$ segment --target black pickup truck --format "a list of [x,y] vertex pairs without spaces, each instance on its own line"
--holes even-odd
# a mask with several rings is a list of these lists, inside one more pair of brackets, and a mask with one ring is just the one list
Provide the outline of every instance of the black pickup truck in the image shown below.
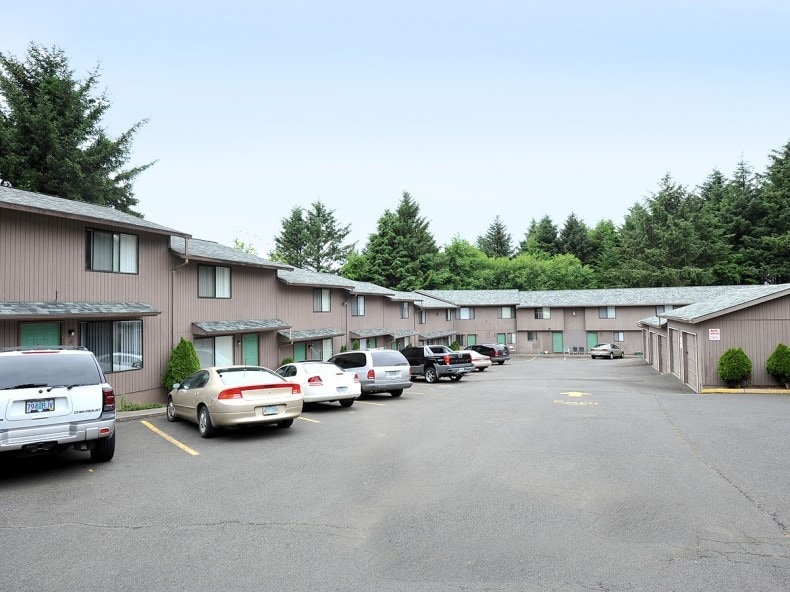
[[408,361],[411,368],[411,376],[423,376],[428,383],[433,383],[446,376],[453,380],[458,381],[466,374],[475,369],[468,352],[455,351],[445,345],[427,345],[403,348],[401,352]]

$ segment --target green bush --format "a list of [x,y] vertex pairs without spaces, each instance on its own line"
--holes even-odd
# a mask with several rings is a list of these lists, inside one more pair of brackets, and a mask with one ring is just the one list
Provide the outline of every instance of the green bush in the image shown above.
[[742,348],[730,348],[720,357],[717,368],[717,373],[721,381],[728,386],[738,386],[751,377],[752,371],[752,362]]
[[451,349],[455,351],[459,351],[461,348],[460,344],[458,341],[454,341],[450,346]]
[[173,350],[164,375],[162,381],[163,386],[165,390],[170,391],[174,383],[181,383],[186,377],[200,369],[200,362],[193,343],[182,338],[179,343]]
[[281,366],[286,365],[284,364],[289,364],[294,362],[294,358],[292,357],[286,357],[281,360],[280,365]]
[[766,368],[767,372],[779,382],[783,384],[785,387],[790,388],[790,348],[783,343],[779,343],[776,348],[767,361]]

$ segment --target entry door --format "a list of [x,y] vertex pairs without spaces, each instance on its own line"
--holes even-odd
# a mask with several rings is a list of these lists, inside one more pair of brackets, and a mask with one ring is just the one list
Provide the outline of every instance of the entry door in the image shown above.
[[598,344],[598,340],[597,333],[595,332],[588,332],[587,335],[587,349],[588,351],[593,348]]
[[255,366],[259,364],[258,341],[258,333],[242,334],[242,363],[245,365],[250,365]]
[[24,323],[20,325],[20,345],[25,346],[61,345],[60,328],[60,323]]
[[563,353],[563,332],[552,332],[553,353]]

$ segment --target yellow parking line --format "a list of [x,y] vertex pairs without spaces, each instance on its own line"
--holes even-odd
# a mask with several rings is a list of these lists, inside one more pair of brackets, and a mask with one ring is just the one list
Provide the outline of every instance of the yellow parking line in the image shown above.
[[155,433],[159,435],[172,444],[191,455],[195,456],[199,455],[199,453],[167,434],[163,432],[157,428],[147,421],[144,420],[140,422]]
[[297,419],[298,419],[309,422],[317,423],[321,423],[319,420],[311,419],[301,416],[298,416]]

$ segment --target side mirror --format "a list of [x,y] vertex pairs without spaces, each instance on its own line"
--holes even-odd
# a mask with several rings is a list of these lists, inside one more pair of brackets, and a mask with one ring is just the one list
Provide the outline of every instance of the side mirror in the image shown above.
[[172,389],[175,390],[176,390],[180,389],[181,385],[180,383],[175,383],[172,385]]

